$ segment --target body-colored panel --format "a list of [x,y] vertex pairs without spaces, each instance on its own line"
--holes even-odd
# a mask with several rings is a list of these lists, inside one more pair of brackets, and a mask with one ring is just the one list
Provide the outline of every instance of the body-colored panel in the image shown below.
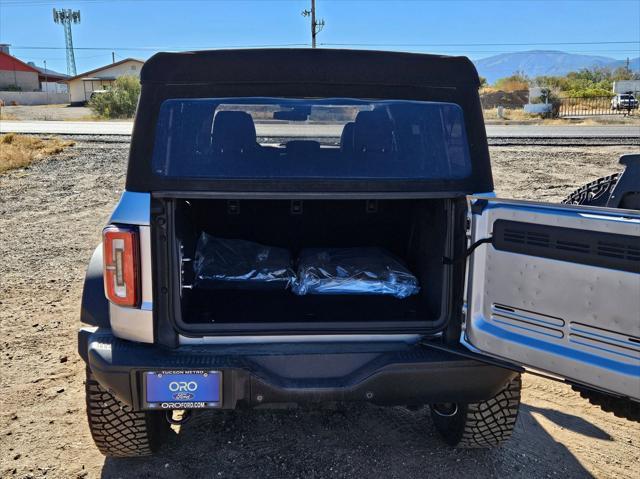
[[[469,262],[468,307],[464,340],[483,353],[509,360],[581,383],[634,398],[640,398],[640,274],[568,261],[498,250],[491,244],[479,246]],[[632,212],[599,208],[556,206],[498,200],[490,202],[481,213],[472,215],[472,242],[492,236],[494,223],[501,219],[554,227],[575,228],[577,242],[589,231],[636,236],[640,246],[640,214]]]

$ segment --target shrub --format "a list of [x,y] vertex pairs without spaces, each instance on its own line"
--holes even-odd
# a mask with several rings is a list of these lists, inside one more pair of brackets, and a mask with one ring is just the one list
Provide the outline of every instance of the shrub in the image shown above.
[[587,98],[605,96],[611,96],[613,82],[621,80],[634,79],[640,76],[624,67],[613,70],[605,67],[595,67],[591,68],[585,68],[575,72],[571,72],[564,76],[542,76],[536,77],[532,83],[541,87],[546,87],[558,92],[564,97],[580,97]]
[[88,105],[91,110],[99,117],[113,119],[132,118],[135,113],[140,93],[140,83],[138,78],[133,76],[126,75],[117,78],[112,86],[105,92],[96,94],[89,100]]
[[515,74],[508,77],[502,78],[497,80],[494,85],[496,89],[501,90],[507,92],[511,92],[524,90],[528,90],[529,86],[529,80],[527,76],[520,72],[516,72]]
[[31,136],[9,133],[0,136],[0,174],[15,168],[27,167],[33,162],[48,156],[56,155],[61,152],[67,147],[75,145],[73,141],[61,140],[56,138],[42,139]]
[[570,89],[562,93],[568,97],[581,98],[610,97],[612,97],[611,88],[605,88],[597,86],[591,87],[586,86],[574,89]]

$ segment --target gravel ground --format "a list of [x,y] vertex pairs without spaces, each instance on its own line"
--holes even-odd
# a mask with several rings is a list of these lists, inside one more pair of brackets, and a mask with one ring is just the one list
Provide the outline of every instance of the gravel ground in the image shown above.
[[[438,477],[445,478],[473,475],[477,477],[586,477],[637,478],[640,453],[638,425],[599,411],[562,384],[529,376],[525,376],[522,407],[513,439],[494,451],[456,451],[445,446],[439,440],[426,411],[410,412],[402,408],[385,409],[367,405],[351,405],[332,410],[209,412],[198,415],[174,435],[158,455],[150,459],[118,460],[104,459],[93,446],[84,415],[84,365],[74,352],[84,270],[101,231],[123,187],[128,144],[120,141],[92,143],[91,138],[80,138],[78,144],[58,157],[0,176],[0,325],[4,337],[0,341],[0,403],[0,477],[72,478],[77,477],[335,477],[346,478],[372,476],[398,478]],[[492,148],[496,189],[500,196],[558,201],[579,185],[618,170],[617,159],[620,154],[639,151],[637,147],[617,146],[564,147],[496,146]]]
[[48,121],[57,120],[63,120],[67,121],[78,120],[88,120],[92,119],[92,111],[87,107],[79,107],[62,104],[57,105],[28,105],[6,106],[2,107],[2,113],[7,119],[16,120],[44,120]]

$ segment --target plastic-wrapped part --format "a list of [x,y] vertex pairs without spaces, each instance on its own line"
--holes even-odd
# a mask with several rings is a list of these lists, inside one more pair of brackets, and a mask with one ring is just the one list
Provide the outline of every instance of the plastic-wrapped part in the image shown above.
[[231,287],[241,289],[285,289],[294,281],[295,277],[290,253],[287,249],[268,246],[246,240],[217,238],[204,232],[200,235],[196,248],[194,262],[195,285],[199,287],[210,288]]
[[417,293],[420,289],[417,279],[408,269],[404,263],[389,252],[381,248],[371,247],[367,248],[336,248],[326,249],[310,248],[302,250],[298,262],[296,279],[292,286],[293,292],[299,295],[312,294],[326,294],[345,295],[352,294],[375,295],[390,295],[402,299]]

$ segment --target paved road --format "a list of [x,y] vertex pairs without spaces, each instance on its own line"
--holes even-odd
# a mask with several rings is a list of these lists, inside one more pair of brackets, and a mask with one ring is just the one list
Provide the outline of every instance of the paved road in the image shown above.
[[12,121],[2,120],[0,123],[0,133],[6,133],[10,132],[19,133],[67,134],[72,135],[79,134],[102,135],[130,135],[132,128],[132,122],[128,121],[101,122],[81,121]]
[[490,137],[531,137],[558,138],[562,137],[575,138],[600,138],[613,137],[617,138],[632,137],[636,138],[640,137],[640,125],[613,125],[609,126],[597,125],[487,125],[487,135]]
[[[487,133],[489,137],[533,137],[548,138],[571,137],[575,138],[640,137],[640,125],[625,125],[599,126],[587,125],[487,125]],[[0,121],[0,133],[12,132],[21,133],[65,134],[73,135],[79,134],[102,135],[131,135],[132,123],[127,121],[90,122],[80,121]],[[307,136],[310,127],[314,130],[312,136],[318,137],[325,136],[339,136],[342,126],[328,125],[291,125],[272,123],[256,124],[258,136]]]

